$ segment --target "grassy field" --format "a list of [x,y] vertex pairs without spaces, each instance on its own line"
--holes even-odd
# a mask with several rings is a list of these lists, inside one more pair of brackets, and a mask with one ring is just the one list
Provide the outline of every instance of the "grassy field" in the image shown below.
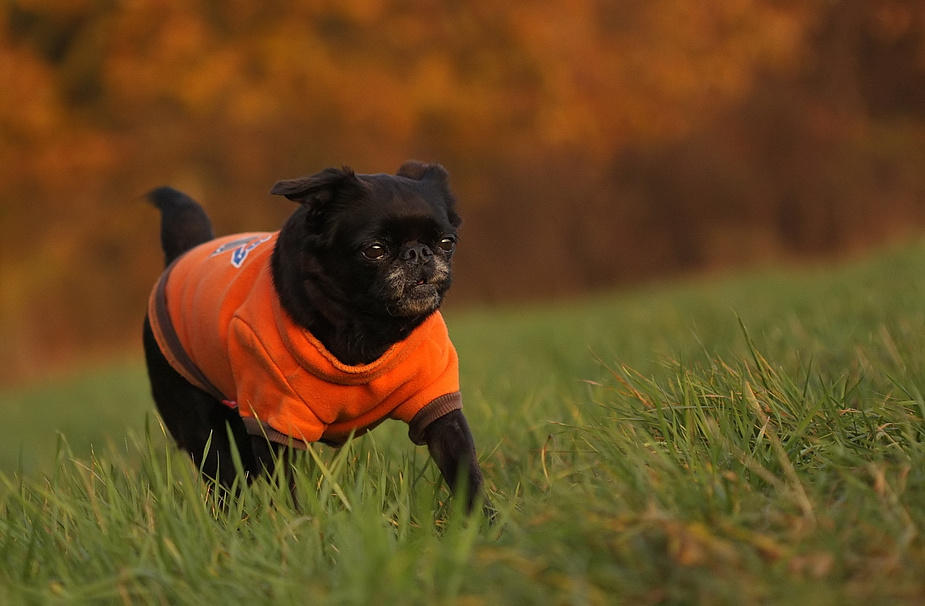
[[90,603],[165,604],[235,603],[414,604],[925,604],[925,245],[919,243],[834,269],[809,269],[651,287],[630,293],[529,309],[453,312],[447,319],[461,356],[464,398],[499,518],[495,526],[460,514],[422,448],[412,447],[399,423],[384,426],[338,451],[321,447],[298,462],[299,507],[273,482],[258,483],[224,506],[168,442],[151,411],[143,369],[137,361],[32,388],[0,393],[5,430],[0,459],[0,604]]

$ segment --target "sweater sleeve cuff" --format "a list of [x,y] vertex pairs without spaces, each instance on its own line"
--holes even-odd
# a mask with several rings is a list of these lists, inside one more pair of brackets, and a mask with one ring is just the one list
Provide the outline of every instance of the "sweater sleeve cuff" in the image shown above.
[[424,435],[426,428],[433,422],[445,415],[451,412],[462,408],[461,395],[459,391],[441,396],[433,400],[422,408],[412,419],[409,424],[409,437],[414,444],[421,445],[425,444]]

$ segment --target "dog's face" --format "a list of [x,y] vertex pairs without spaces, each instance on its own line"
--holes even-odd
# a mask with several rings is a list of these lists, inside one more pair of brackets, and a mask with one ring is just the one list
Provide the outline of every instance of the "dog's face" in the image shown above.
[[287,224],[289,246],[298,247],[298,270],[305,288],[321,289],[328,299],[354,312],[374,316],[397,318],[414,318],[427,315],[439,307],[452,281],[451,260],[457,244],[457,229],[461,222],[455,211],[455,202],[447,184],[447,173],[441,166],[408,162],[394,175],[357,175],[348,169],[328,169],[309,177],[278,182],[271,191],[303,204]]

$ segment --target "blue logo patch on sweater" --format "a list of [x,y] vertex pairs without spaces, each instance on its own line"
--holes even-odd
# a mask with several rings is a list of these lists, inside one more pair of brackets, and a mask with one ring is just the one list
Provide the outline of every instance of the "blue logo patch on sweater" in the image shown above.
[[233,251],[231,257],[231,265],[239,269],[251,251],[261,244],[271,239],[273,235],[265,236],[254,236],[237,240],[224,244],[216,249],[210,256],[213,257],[219,254],[229,251]]

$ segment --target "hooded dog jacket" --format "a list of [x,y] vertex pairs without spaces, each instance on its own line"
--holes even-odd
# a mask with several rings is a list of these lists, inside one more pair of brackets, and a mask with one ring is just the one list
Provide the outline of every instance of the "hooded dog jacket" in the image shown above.
[[148,315],[157,344],[172,366],[190,382],[237,409],[249,432],[279,442],[303,447],[306,442],[342,443],[351,433],[361,434],[389,417],[409,423],[409,435],[416,444],[423,444],[423,430],[433,421],[461,406],[458,376],[458,359],[442,317],[438,311],[372,363],[353,366],[342,364],[306,329],[296,324],[280,305],[272,280],[270,260],[278,232],[239,234],[210,241],[185,253],[166,269],[150,297]]

